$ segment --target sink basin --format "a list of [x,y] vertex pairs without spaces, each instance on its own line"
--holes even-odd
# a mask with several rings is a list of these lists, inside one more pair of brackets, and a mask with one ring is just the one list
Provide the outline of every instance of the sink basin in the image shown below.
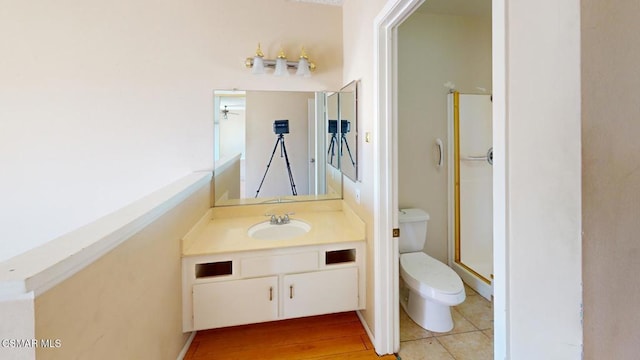
[[248,235],[253,238],[267,240],[281,240],[300,236],[306,233],[311,229],[310,225],[303,221],[294,219],[291,219],[289,223],[283,224],[271,224],[270,221],[261,222],[252,226],[248,229]]

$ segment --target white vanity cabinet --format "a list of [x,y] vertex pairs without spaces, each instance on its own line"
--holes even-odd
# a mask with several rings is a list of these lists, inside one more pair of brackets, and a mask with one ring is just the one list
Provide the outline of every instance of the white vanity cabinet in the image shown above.
[[283,282],[285,292],[283,300],[284,318],[300,317],[353,310],[358,309],[358,269],[354,267],[350,268],[286,275]]
[[192,286],[193,304],[193,326],[195,330],[274,320],[278,320],[278,280],[277,276],[260,278],[196,284]]
[[345,243],[285,248],[183,257],[183,331],[191,331],[315,315],[363,309],[365,305],[364,252],[364,241]]

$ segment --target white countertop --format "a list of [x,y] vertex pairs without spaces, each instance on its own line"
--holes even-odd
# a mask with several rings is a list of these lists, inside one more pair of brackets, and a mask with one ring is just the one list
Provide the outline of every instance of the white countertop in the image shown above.
[[273,240],[255,239],[247,235],[248,228],[255,224],[270,220],[264,216],[249,216],[211,219],[207,217],[200,221],[184,239],[182,252],[183,256],[195,256],[233,252],[259,250],[298,246],[317,245],[365,240],[365,227],[363,221],[349,211],[337,210],[339,211],[314,211],[297,213],[290,218],[304,221],[311,225],[310,232],[300,236],[282,240]]

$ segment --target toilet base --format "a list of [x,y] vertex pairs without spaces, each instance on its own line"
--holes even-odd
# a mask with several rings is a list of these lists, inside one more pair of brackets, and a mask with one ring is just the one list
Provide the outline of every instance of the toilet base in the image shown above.
[[421,297],[410,290],[406,289],[405,293],[401,295],[401,305],[411,319],[424,329],[436,332],[447,332],[452,330],[454,326],[451,314],[450,306],[444,305]]

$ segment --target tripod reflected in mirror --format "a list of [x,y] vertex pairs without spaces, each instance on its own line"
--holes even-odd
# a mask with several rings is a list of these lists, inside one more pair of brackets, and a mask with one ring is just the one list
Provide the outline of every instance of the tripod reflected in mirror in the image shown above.
[[334,164],[335,149],[337,145],[338,140],[337,139],[337,133],[338,129],[337,120],[328,120],[328,131],[331,135],[330,143],[328,147],[327,155],[329,158],[328,164],[336,166]]
[[255,198],[257,198],[264,182],[274,157],[274,156],[279,144],[280,146],[280,158],[284,157],[289,179],[292,195],[297,196],[297,192],[286,148],[284,139],[284,135],[289,133],[289,120],[275,120],[273,126],[273,130],[276,135],[278,135],[271,156],[264,174],[259,186],[256,192]]
[[347,151],[351,162],[354,167],[355,167],[355,162],[350,149],[347,138],[346,139],[346,134],[350,132],[350,121],[346,120],[341,120],[341,147],[340,152],[341,156],[344,152],[343,151],[343,145],[346,145]]

